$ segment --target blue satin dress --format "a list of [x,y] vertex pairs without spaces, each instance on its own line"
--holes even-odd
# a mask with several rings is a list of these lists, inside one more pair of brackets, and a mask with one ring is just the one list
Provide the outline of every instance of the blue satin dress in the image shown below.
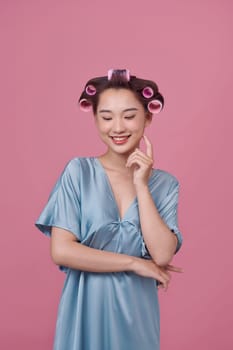
[[[132,272],[97,273],[81,271],[62,266],[58,267],[67,273],[59,305],[54,344],[54,350],[159,350],[160,336],[160,324],[159,309],[156,280],[139,276]],[[98,249],[150,259],[149,253],[144,242],[140,226],[137,199],[133,200],[123,218],[119,218],[119,211],[106,173],[98,158],[92,157],[72,158],[66,165],[50,194],[48,201],[35,224],[47,236],[51,236],[51,227],[55,226],[71,231],[82,244]],[[177,209],[179,184],[177,178],[164,170],[153,169],[148,185],[157,208],[162,218],[178,238],[176,253],[182,244],[182,237],[177,224]]]

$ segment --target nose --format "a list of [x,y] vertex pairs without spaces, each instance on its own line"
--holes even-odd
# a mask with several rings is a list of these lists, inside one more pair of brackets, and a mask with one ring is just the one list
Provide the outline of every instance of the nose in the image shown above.
[[114,119],[112,129],[114,130],[112,131],[116,133],[120,133],[124,132],[125,128],[123,119],[119,117],[115,118]]

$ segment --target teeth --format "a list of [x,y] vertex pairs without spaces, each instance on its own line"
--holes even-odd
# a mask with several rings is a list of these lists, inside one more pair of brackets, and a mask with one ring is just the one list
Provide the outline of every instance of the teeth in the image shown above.
[[129,137],[127,136],[123,136],[125,137],[113,137],[113,139],[118,140],[123,140]]

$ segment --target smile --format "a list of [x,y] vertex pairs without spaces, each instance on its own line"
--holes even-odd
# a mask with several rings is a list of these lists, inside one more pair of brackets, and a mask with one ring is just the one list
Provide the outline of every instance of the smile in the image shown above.
[[119,145],[123,144],[127,142],[130,136],[130,135],[126,136],[111,136],[112,139],[115,144]]

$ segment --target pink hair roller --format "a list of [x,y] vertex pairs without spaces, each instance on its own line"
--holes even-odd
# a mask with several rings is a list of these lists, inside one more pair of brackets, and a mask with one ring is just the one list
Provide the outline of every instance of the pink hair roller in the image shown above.
[[87,85],[85,90],[88,95],[92,96],[96,94],[96,89],[94,85]]
[[108,72],[108,80],[111,80],[114,70],[115,69],[109,69]]
[[82,111],[87,112],[91,111],[92,107],[92,106],[91,102],[84,98],[79,101],[79,106]]
[[130,79],[130,72],[127,68],[125,71],[125,75],[128,82]]
[[162,109],[163,105],[162,104],[159,100],[153,100],[149,102],[147,106],[149,112],[153,114],[155,114],[159,113]]
[[152,88],[148,86],[146,86],[142,91],[142,93],[143,97],[147,98],[147,99],[152,97],[154,94],[154,92]]
[[[130,79],[130,71],[127,69],[126,69],[122,70],[122,71],[127,81],[131,80]],[[113,73],[117,70],[114,69],[110,69],[109,71],[108,69],[108,80],[111,80],[112,78]]]

